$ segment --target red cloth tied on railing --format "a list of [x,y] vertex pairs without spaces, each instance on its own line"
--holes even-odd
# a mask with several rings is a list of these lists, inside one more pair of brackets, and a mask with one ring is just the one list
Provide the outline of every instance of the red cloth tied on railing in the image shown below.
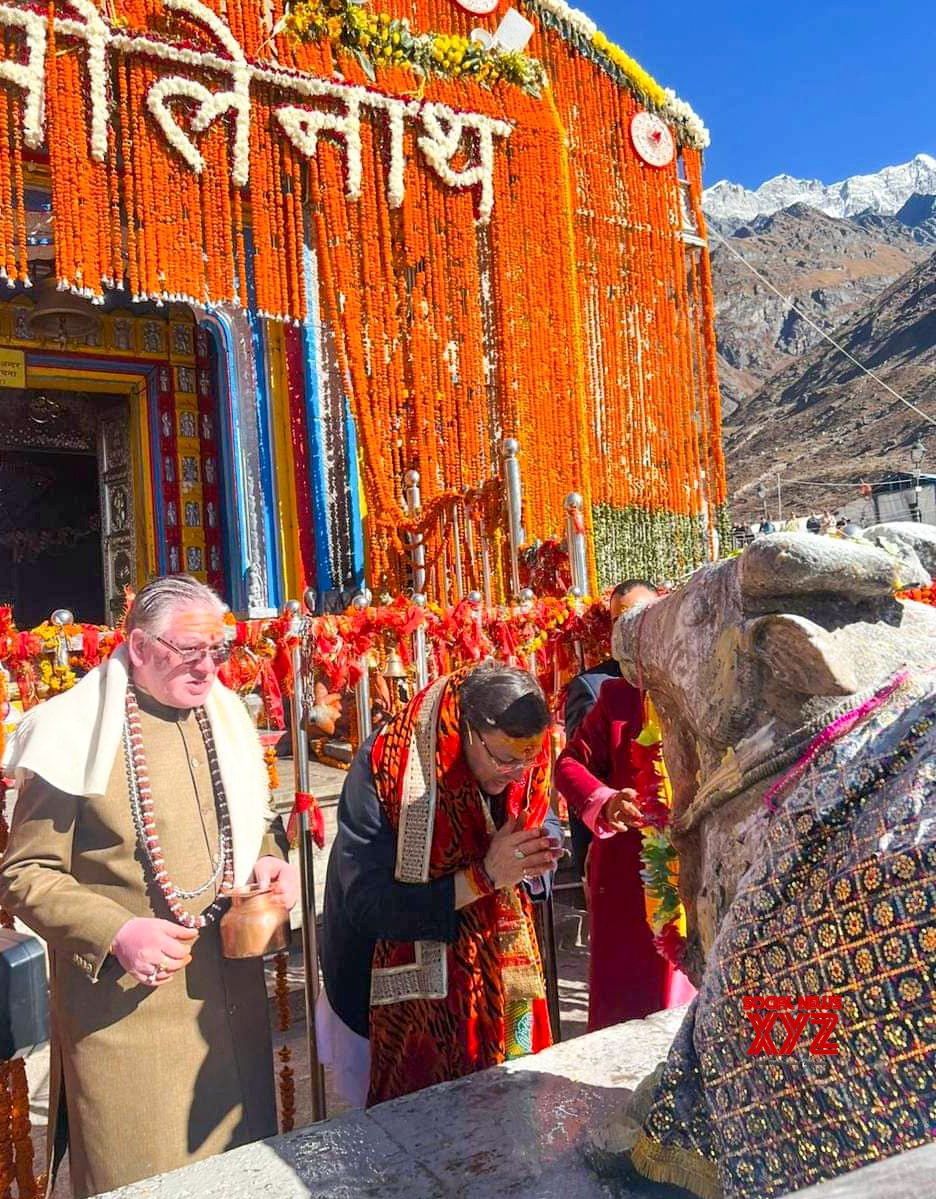
[[296,791],[295,800],[287,825],[287,835],[290,845],[294,847],[298,845],[300,828],[300,817],[303,813],[307,813],[309,818],[309,828],[316,846],[320,849],[325,849],[325,829],[323,813],[314,796],[310,793]]

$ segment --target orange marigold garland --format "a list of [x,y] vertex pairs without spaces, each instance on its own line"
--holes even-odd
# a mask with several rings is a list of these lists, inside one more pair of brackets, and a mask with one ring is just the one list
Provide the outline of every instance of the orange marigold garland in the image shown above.
[[[401,475],[414,467],[448,550],[448,574],[479,575],[466,546],[466,498],[496,475],[498,443],[511,434],[521,442],[528,538],[561,537],[564,493],[574,488],[586,495],[585,520],[627,514],[635,529],[624,555],[663,535],[684,567],[701,555],[697,526],[725,500],[708,254],[688,254],[681,239],[678,170],[685,170],[689,207],[701,232],[701,158],[684,113],[619,50],[554,2],[523,4],[536,29],[524,60],[543,62],[552,85],[541,100],[495,78],[463,39],[476,21],[446,0],[389,0],[371,6],[328,1],[341,31],[321,22],[322,4],[293,5],[290,36],[280,27],[285,5],[211,1],[251,62],[266,61],[332,80],[337,65],[345,81],[415,102],[406,120],[405,196],[398,210],[387,202],[390,156],[387,113],[368,108],[360,126],[364,176],[360,199],[348,200],[345,138],[323,132],[309,161],[287,140],[276,116],[279,105],[307,103],[259,75],[250,82],[250,175],[247,189],[232,184],[234,111],[199,128],[197,101],[172,98],[172,118],[205,158],[199,178],[148,110],[149,89],[179,70],[178,46],[218,49],[205,27],[153,0],[115,0],[105,13],[126,32],[160,37],[168,48],[155,55],[111,43],[113,120],[104,164],[91,160],[87,46],[50,25],[46,94],[58,276],[92,296],[126,274],[133,297],[247,302],[247,221],[251,226],[254,305],[262,315],[300,319],[305,315],[304,252],[308,222],[318,258],[322,313],[337,343],[340,369],[361,439],[368,518],[368,571],[371,585],[406,586],[408,516],[401,503]],[[419,104],[426,100],[511,123],[512,134],[494,139],[494,210],[490,226],[477,225],[479,193],[444,184],[426,162]],[[3,88],[0,116],[11,136],[0,152],[0,229],[3,270],[23,281],[26,269],[21,95]],[[640,160],[629,140],[630,122],[645,103],[674,121],[682,157],[658,171]],[[394,20],[409,19],[414,34],[437,27],[439,77],[419,78]],[[217,71],[191,61],[181,72],[214,93],[220,85]],[[450,166],[462,171],[477,159],[477,138],[466,135]],[[372,66],[354,61],[347,48],[362,33]],[[22,54],[21,36],[3,32],[4,53]]]

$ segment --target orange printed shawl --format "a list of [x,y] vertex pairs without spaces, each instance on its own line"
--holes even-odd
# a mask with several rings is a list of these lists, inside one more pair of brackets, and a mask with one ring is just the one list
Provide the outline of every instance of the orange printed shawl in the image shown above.
[[[552,1044],[540,960],[532,918],[532,904],[523,886],[477,900],[459,912],[458,935],[454,944],[377,942],[373,956],[370,1024],[371,1072],[369,1106],[502,1063],[507,1055],[505,1005],[520,998],[532,1001],[534,1053]],[[371,764],[378,797],[397,839],[396,880],[416,885],[452,873],[485,856],[494,830],[491,819],[461,750],[459,689],[467,670],[439,679],[409,703],[374,740]],[[521,782],[511,784],[506,794],[507,812],[514,817],[524,812],[528,828],[542,823],[549,807],[549,766],[546,750]]]

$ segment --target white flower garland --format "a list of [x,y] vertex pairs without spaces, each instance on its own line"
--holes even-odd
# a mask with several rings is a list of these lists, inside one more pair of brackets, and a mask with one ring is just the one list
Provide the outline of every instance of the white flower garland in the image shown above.
[[37,149],[42,145],[45,125],[44,98],[44,74],[47,45],[46,17],[30,10],[13,8],[4,4],[0,8],[0,25],[10,28],[23,30],[26,37],[27,59],[25,64],[7,59],[0,60],[0,79],[23,89],[26,93],[23,118],[23,136],[25,144],[32,149]]
[[348,109],[345,114],[334,113],[288,106],[280,107],[276,112],[277,121],[295,147],[310,159],[316,155],[318,144],[318,134],[324,130],[342,137],[346,148],[347,170],[346,195],[350,200],[360,199],[362,182],[362,148],[360,128],[360,109],[365,88],[345,88],[345,94],[340,97]]
[[[489,221],[493,208],[494,136],[509,137],[513,127],[504,122],[475,114],[459,113],[440,103],[425,103],[420,114],[425,134],[418,139],[418,146],[443,182],[454,188],[473,188],[480,185],[481,191],[478,207],[479,222],[484,223]],[[479,160],[477,164],[460,171],[452,170],[451,161],[460,149],[466,128],[478,134]]]
[[[390,133],[390,158],[387,193],[390,207],[399,208],[405,198],[405,120],[422,114],[425,134],[418,142],[433,169],[453,188],[480,188],[479,219],[487,222],[493,209],[494,136],[510,136],[511,126],[474,113],[456,113],[442,105],[426,106],[365,88],[317,79],[277,67],[250,65],[229,27],[200,0],[163,0],[167,10],[184,15],[210,32],[225,55],[182,47],[148,37],[115,33],[100,14],[93,0],[68,0],[77,18],[55,18],[56,33],[86,43],[90,86],[90,151],[96,162],[107,160],[110,111],[107,58],[110,47],[125,54],[141,54],[172,64],[230,76],[230,89],[214,93],[198,80],[175,74],[156,80],[146,93],[146,107],[171,147],[197,175],[206,170],[206,160],[189,134],[176,120],[171,105],[173,100],[190,100],[197,106],[189,124],[192,133],[201,133],[232,109],[235,129],[231,174],[235,186],[246,187],[250,173],[250,84],[255,80],[305,95],[337,100],[347,107],[343,115],[291,105],[280,106],[276,114],[280,126],[301,153],[315,155],[319,132],[330,131],[344,139],[347,159],[347,195],[354,200],[361,195],[362,178],[360,117],[363,106],[387,113]],[[31,148],[41,146],[44,135],[43,79],[47,46],[45,17],[0,2],[0,23],[27,31],[28,63],[0,62],[0,77],[27,89],[25,137]],[[460,172],[452,171],[451,164],[466,131],[477,133],[478,163]]]

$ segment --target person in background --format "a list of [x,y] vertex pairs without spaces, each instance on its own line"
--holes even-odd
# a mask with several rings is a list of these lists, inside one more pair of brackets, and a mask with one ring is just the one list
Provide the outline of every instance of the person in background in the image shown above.
[[[564,718],[566,742],[570,742],[584,719],[596,702],[603,684],[609,680],[622,678],[620,668],[616,660],[610,657],[575,676],[568,685],[564,710]],[[608,599],[612,625],[622,613],[635,603],[657,595],[657,590],[651,582],[641,579],[628,579],[616,585]],[[573,868],[577,878],[584,879],[586,858],[592,839],[592,831],[570,807],[569,816]]]
[[352,763],[338,807],[338,829],[327,870],[322,939],[323,988],[316,1013],[320,1059],[333,1072],[335,1088],[351,1105],[375,1104],[545,1048],[551,1041],[543,975],[533,922],[532,896],[546,897],[560,852],[560,827],[549,806],[548,707],[537,681],[527,672],[491,661],[437,680],[363,744]]
[[50,951],[51,1061],[49,1121],[51,1180],[67,1145],[75,1199],[106,1192],[277,1132],[271,1037],[262,959],[226,960],[221,953],[218,920],[228,904],[223,892],[251,880],[271,887],[286,913],[298,898],[298,876],[284,859],[287,849],[281,822],[271,814],[262,747],[244,704],[215,678],[227,655],[221,602],[211,590],[189,576],[171,576],[150,582],[137,594],[126,623],[126,644],[69,691],[31,710],[19,725],[3,766],[16,772],[18,791],[9,843],[0,872],[0,904],[46,940]]
[[[632,784],[635,772],[630,748],[643,729],[644,695],[620,676],[603,681],[597,699],[560,756],[556,766],[556,787],[593,835],[587,866],[590,923],[589,1032],[626,1020],[642,1018],[655,1011],[688,1002],[695,992],[689,980],[659,955],[648,923],[641,874],[641,821]],[[620,600],[622,611],[657,600],[657,590],[649,583],[634,583]]]

